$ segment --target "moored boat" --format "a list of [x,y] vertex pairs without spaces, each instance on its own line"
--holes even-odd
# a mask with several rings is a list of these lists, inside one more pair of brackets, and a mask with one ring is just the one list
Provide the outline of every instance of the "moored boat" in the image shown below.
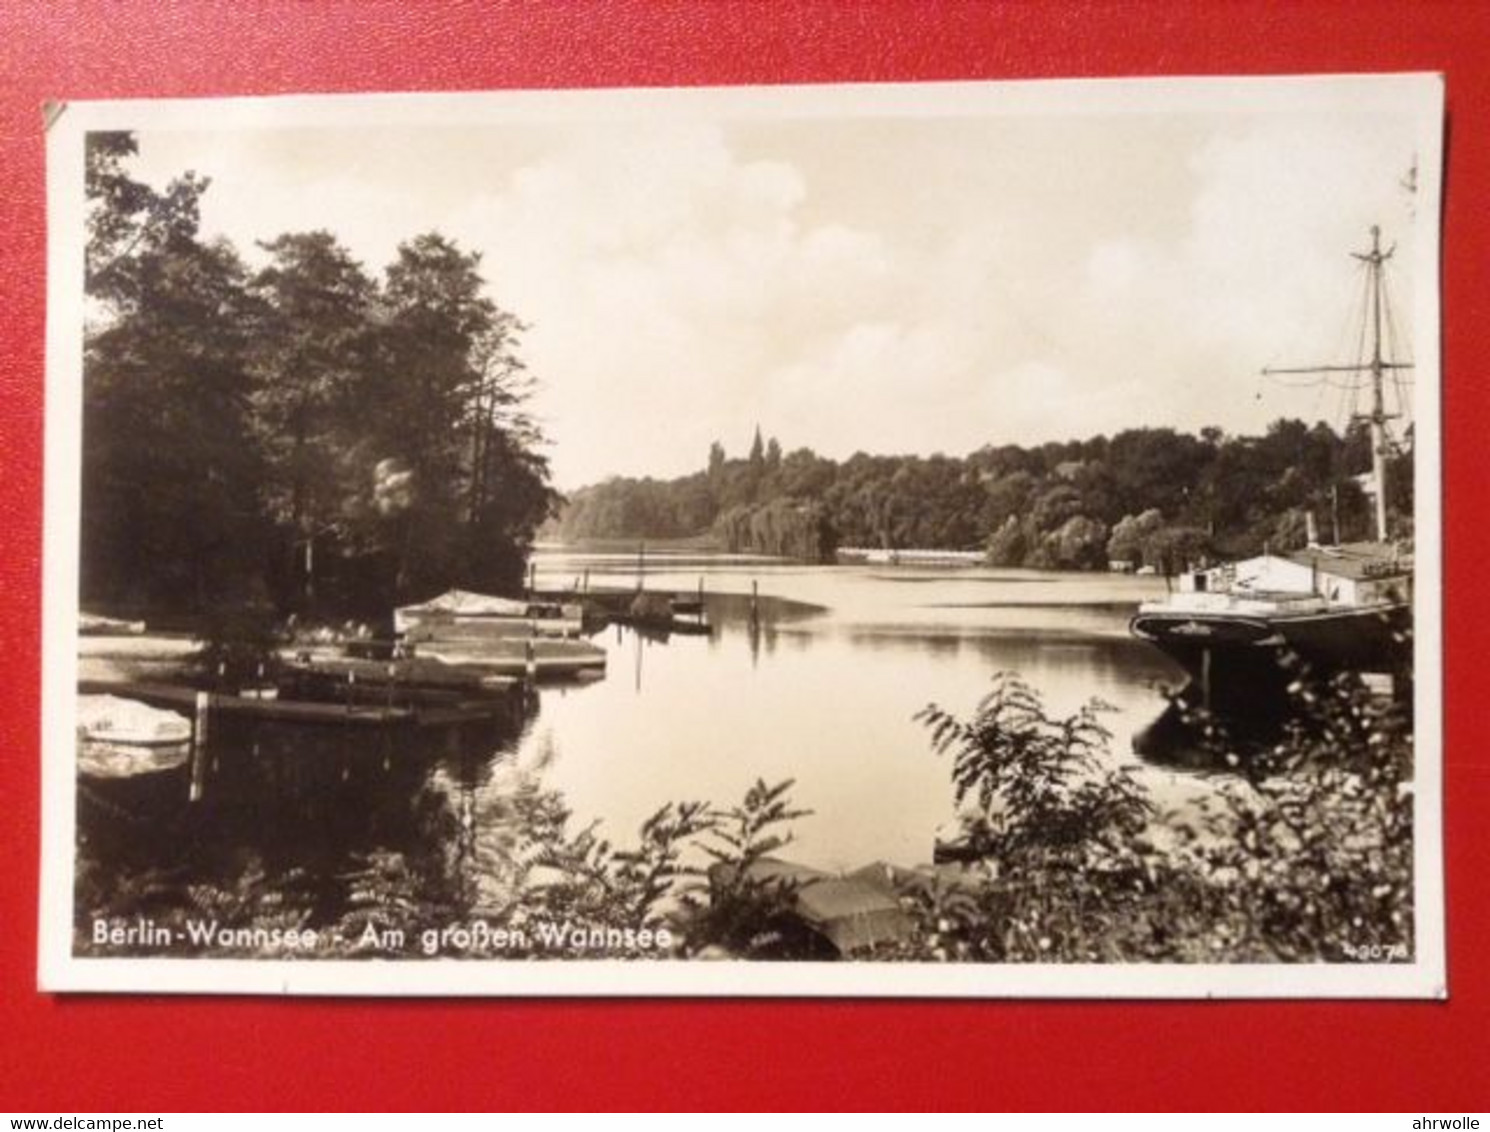
[[1129,624],[1133,633],[1161,648],[1189,673],[1203,702],[1218,709],[1260,707],[1283,692],[1304,670],[1322,677],[1340,671],[1401,672],[1410,661],[1412,561],[1391,544],[1369,542],[1330,547],[1314,546],[1284,554],[1270,554],[1180,575],[1177,589],[1161,600],[1143,603]]
[[447,664],[480,671],[489,676],[526,677],[537,679],[587,678],[605,672],[607,657],[605,650],[585,641],[537,637],[522,638],[509,637],[501,639],[464,641],[440,638],[416,645],[418,657],[431,658]]
[[394,612],[394,632],[408,643],[434,642],[465,645],[511,637],[531,637],[571,638],[579,636],[583,627],[583,609],[580,604],[555,601],[511,599],[454,589],[425,602],[398,608]]
[[1180,664],[1191,677],[1190,696],[1208,708],[1234,715],[1267,715],[1300,677],[1323,677],[1343,671],[1383,673],[1411,682],[1413,556],[1388,538],[1388,459],[1392,454],[1384,389],[1387,374],[1412,368],[1412,363],[1390,360],[1384,355],[1385,288],[1382,269],[1393,252],[1381,248],[1379,229],[1373,228],[1371,251],[1354,255],[1368,268],[1368,308],[1372,329],[1370,355],[1356,364],[1266,369],[1264,374],[1368,375],[1372,409],[1364,418],[1370,428],[1372,472],[1361,478],[1373,496],[1375,540],[1322,547],[1317,540],[1313,515],[1308,516],[1308,542],[1305,548],[1182,573],[1174,590],[1162,600],[1142,604],[1129,624],[1133,634],[1156,645]]
[[174,712],[152,707],[134,700],[106,695],[79,695],[77,707],[78,774],[86,777],[112,779],[133,777],[174,769],[183,765],[189,756],[192,726],[189,720]]

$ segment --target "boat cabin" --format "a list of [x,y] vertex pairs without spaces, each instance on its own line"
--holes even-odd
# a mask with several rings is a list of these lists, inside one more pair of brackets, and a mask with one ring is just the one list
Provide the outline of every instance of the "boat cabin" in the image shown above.
[[1284,554],[1271,554],[1181,574],[1178,587],[1181,593],[1217,593],[1237,597],[1278,598],[1308,596],[1323,598],[1330,605],[1365,605],[1402,600],[1410,586],[1411,560],[1400,555],[1391,543],[1364,542],[1325,547],[1316,545]]
[[577,636],[582,630],[583,610],[580,605],[543,600],[536,601],[511,599],[459,590],[451,590],[424,603],[400,607],[394,611],[394,633],[409,640],[432,639],[431,635],[447,635],[452,632],[472,632],[487,636],[535,635],[550,636]]

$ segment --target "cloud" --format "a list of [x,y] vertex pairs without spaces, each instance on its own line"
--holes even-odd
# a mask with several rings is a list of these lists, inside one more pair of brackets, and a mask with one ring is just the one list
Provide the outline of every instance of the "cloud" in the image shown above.
[[702,467],[712,440],[741,455],[757,424],[784,443],[843,458],[854,451],[962,453],[986,443],[1033,442],[1148,425],[1254,431],[1279,414],[1330,415],[1316,391],[1264,388],[1257,373],[1265,363],[1337,357],[1350,300],[1351,260],[1372,222],[1408,243],[1410,201],[1397,183],[1412,159],[1410,126],[1383,114],[1237,114],[1140,120],[964,121],[739,125],[698,120],[623,120],[427,131],[229,132],[152,139],[141,156],[160,178],[193,167],[213,176],[203,222],[244,248],[283,231],[328,227],[374,272],[404,238],[434,228],[481,252],[492,298],[532,325],[523,343],[562,487],[617,474],[677,475]]
[[799,171],[784,161],[744,160],[731,151],[718,127],[629,128],[622,137],[586,131],[545,157],[516,171],[500,189],[475,202],[450,222],[457,237],[488,250],[494,294],[532,325],[526,339],[531,367],[543,382],[539,410],[557,441],[554,458],[562,480],[575,484],[612,472],[678,474],[701,467],[712,439],[743,447],[757,422],[782,430],[787,421],[772,375],[803,360],[822,355],[854,335],[861,320],[891,302],[889,253],[877,235],[835,223],[807,225],[797,215],[808,189]]

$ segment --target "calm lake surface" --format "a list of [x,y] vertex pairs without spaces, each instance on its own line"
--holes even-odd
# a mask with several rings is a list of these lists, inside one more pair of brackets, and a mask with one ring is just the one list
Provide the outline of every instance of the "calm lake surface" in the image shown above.
[[[633,844],[639,824],[665,802],[706,800],[725,808],[739,802],[754,781],[795,780],[790,799],[811,814],[798,820],[786,858],[827,869],[854,869],[873,861],[926,864],[937,837],[956,834],[948,758],[937,756],[915,714],[933,702],[965,718],[1001,671],[1017,672],[1041,692],[1051,713],[1071,713],[1094,696],[1110,704],[1111,760],[1134,769],[1161,808],[1181,808],[1215,790],[1214,777],[1142,763],[1132,752],[1131,736],[1164,710],[1160,685],[1178,686],[1181,671],[1126,631],[1135,604],[1164,590],[1162,579],[973,568],[819,567],[727,556],[647,553],[643,585],[656,592],[703,593],[713,633],[656,640],[613,626],[594,637],[609,659],[603,680],[546,686],[510,719],[489,725],[396,737],[351,728],[214,723],[201,800],[187,804],[187,770],[114,783],[80,782],[76,925],[79,951],[98,953],[88,938],[96,917],[209,915],[239,924],[347,924],[401,902],[449,918],[482,913],[512,899],[513,862],[523,825],[513,801],[523,791],[558,790],[577,830],[594,822],[617,845]],[[545,549],[534,558],[539,588],[636,588],[638,557]],[[759,615],[751,618],[752,588],[759,593]]]
[[[1133,765],[1161,803],[1181,805],[1205,785],[1194,775],[1144,765],[1131,752],[1131,735],[1163,711],[1158,685],[1178,686],[1182,673],[1158,652],[1128,635],[1127,622],[1137,602],[1164,592],[1163,579],[957,567],[806,566],[745,559],[647,553],[643,583],[650,591],[696,593],[701,581],[714,634],[654,641],[615,628],[595,638],[609,652],[607,678],[591,686],[544,689],[540,713],[516,750],[519,763],[542,767],[547,782],[563,791],[579,818],[602,820],[612,836],[628,834],[665,799],[736,803],[756,779],[796,781],[791,797],[814,814],[797,822],[792,857],[821,867],[851,869],[877,859],[910,865],[929,861],[935,836],[956,833],[947,758],[936,756],[916,713],[933,702],[963,717],[973,711],[997,671],[1015,671],[1041,691],[1051,712],[1070,713],[1095,696],[1118,709],[1106,717],[1115,761]],[[576,555],[550,550],[536,558],[540,588],[562,588],[588,576],[591,587],[632,588],[637,584],[637,555]],[[758,627],[752,629],[749,596],[754,585],[762,598]]]

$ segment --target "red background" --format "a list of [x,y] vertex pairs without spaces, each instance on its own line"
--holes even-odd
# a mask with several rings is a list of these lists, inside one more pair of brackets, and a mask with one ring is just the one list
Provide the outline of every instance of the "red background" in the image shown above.
[[[1490,559],[1479,459],[1490,405],[1489,232],[1490,7],[1474,2],[1145,3],[697,3],[632,0],[586,4],[362,2],[9,3],[0,8],[0,555],[6,669],[0,701],[0,1110],[82,1111],[246,1108],[676,1106],[1485,1109],[1490,953],[1490,777],[1478,666],[1485,652],[1490,593],[1479,567]],[[44,170],[40,107],[44,99],[339,91],[1382,70],[1446,71],[1450,118],[1445,233],[1446,820],[1451,1002],[1394,1004],[609,1001],[292,1001],[41,996],[34,989],[39,828],[38,676],[44,309]]]

